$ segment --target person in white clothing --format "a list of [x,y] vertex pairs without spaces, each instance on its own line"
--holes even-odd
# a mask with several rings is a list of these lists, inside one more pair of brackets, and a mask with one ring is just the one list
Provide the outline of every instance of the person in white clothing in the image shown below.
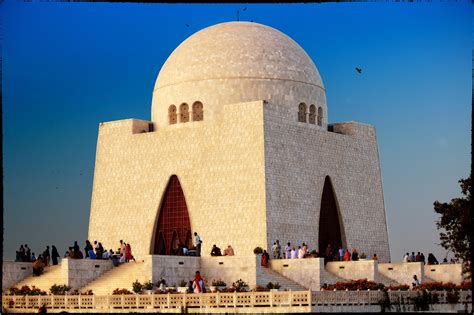
[[407,252],[403,258],[403,262],[406,263],[409,261],[409,255]]
[[291,259],[291,246],[289,241],[285,247],[285,258],[287,259]]
[[300,259],[304,258],[305,252],[303,248],[302,249],[300,245],[298,248],[298,258]]
[[296,259],[298,258],[298,254],[296,250],[295,251],[295,247],[293,247],[291,251],[291,259]]

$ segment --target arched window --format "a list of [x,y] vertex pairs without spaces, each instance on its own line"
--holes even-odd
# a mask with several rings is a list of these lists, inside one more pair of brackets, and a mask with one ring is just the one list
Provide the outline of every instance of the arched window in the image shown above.
[[314,124],[316,123],[316,109],[315,105],[310,105],[309,112],[309,123]]
[[322,107],[318,107],[318,113],[317,118],[318,126],[322,126],[323,116],[323,111]]
[[300,103],[298,109],[298,121],[301,122],[306,122],[306,104],[304,103]]
[[201,102],[197,101],[198,102],[193,103],[192,108],[192,113],[193,121],[202,121],[203,119],[203,105]]
[[176,124],[177,122],[177,118],[176,107],[175,105],[171,105],[169,108],[169,124]]
[[184,103],[180,105],[180,123],[184,123],[189,121],[189,108],[188,104]]

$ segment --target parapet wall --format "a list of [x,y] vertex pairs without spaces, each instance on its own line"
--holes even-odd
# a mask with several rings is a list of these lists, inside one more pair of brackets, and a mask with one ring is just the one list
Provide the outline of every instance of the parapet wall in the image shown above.
[[33,270],[31,262],[23,262],[3,261],[2,270],[2,290],[7,289],[13,286],[17,283],[29,276],[32,275]]
[[221,279],[229,286],[240,278],[246,282],[253,288],[256,284],[256,271],[259,264],[258,257],[254,256],[226,256],[214,257],[204,256],[200,257],[184,256],[167,256],[149,255],[144,258],[145,264],[145,272],[150,272],[149,277],[154,284],[161,278],[165,279],[168,285],[178,285],[182,280],[189,281],[195,278],[195,271],[200,271],[201,275],[209,287],[213,280]]
[[[154,283],[155,283],[161,278],[165,279],[168,286],[179,285],[180,281],[183,280],[188,281],[194,279],[196,271],[201,269],[200,266],[201,265],[199,257],[185,256],[168,256],[148,255],[144,257],[145,268],[144,266],[145,273],[148,273],[147,277]],[[204,279],[208,279],[206,274],[201,271],[201,273]]]
[[395,281],[400,284],[412,285],[413,280],[413,276],[416,275],[418,279],[422,282],[424,282],[424,270],[422,262],[412,262],[410,263],[386,263],[378,264],[378,270],[379,274]]
[[202,272],[209,285],[215,280],[222,279],[229,287],[234,282],[240,279],[248,283],[251,288],[255,287],[257,283],[257,269],[260,268],[260,256],[254,255],[252,256],[231,256],[209,257],[201,257],[201,266]]
[[451,282],[457,284],[459,284],[464,281],[462,273],[462,264],[442,264],[438,265],[424,265],[424,272],[425,282],[430,282],[434,281],[439,282]]
[[70,259],[64,258],[61,263],[61,275],[62,279],[67,279],[67,285],[74,289],[78,289],[84,286],[93,280],[99,277],[107,271],[113,268],[112,260],[102,260],[80,259]]
[[321,273],[324,273],[324,258],[306,258],[304,259],[284,259],[270,260],[270,265],[273,270],[301,285],[313,291],[319,291],[321,286]]
[[360,261],[342,262],[328,262],[326,265],[326,271],[331,273],[341,278],[349,280],[356,279],[366,279],[370,281],[375,281],[378,269],[377,262],[370,260],[358,260]]

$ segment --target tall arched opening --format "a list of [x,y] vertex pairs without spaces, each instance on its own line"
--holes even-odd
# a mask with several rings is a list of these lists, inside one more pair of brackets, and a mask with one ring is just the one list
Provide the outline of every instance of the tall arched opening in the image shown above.
[[190,222],[187,205],[184,194],[177,176],[173,175],[170,179],[163,196],[154,232],[152,250],[151,254],[156,255],[171,255],[176,254],[175,249],[180,242],[186,241],[191,232]]
[[330,177],[326,176],[323,189],[320,212],[319,225],[319,250],[321,254],[325,254],[327,246],[330,244],[333,250],[334,256],[340,246],[346,247],[346,245],[343,226],[332,183]]

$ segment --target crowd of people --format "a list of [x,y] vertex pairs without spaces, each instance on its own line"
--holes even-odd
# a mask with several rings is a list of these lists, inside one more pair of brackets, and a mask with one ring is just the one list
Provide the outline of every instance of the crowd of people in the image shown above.
[[[310,251],[307,244],[304,242],[300,245],[296,246],[292,246],[291,242],[287,242],[283,250],[283,252],[279,240],[276,240],[273,245],[271,249],[272,257],[274,259],[299,259],[311,257],[312,258],[317,257],[321,257],[325,259],[325,262],[330,261],[356,261],[360,259],[358,251],[354,248],[351,253],[348,248],[344,249],[341,245],[337,251],[333,250],[332,246],[328,244],[324,252],[319,252],[315,250]],[[378,260],[377,254],[373,254],[372,259],[374,260]],[[271,257],[269,255],[268,259]]]
[[[414,251],[410,255],[407,251],[403,258],[403,262],[422,262],[423,264],[430,265],[435,265],[440,264],[436,258],[432,253],[429,253],[427,259],[425,257],[423,253],[421,252],[417,252],[416,256]],[[447,258],[444,258],[441,264],[457,263],[458,261],[454,260],[456,259],[451,258],[450,262],[448,262]]]
[[47,248],[37,257],[36,257],[35,253],[31,251],[27,244],[22,244],[19,249],[16,253],[16,257],[15,261],[20,262],[33,262],[33,275],[37,276],[43,273],[45,267],[51,264],[56,266],[59,262],[58,259],[60,256],[57,250],[56,246],[52,245],[51,251],[49,245],[45,247]]
[[234,250],[231,245],[228,245],[226,249],[225,248],[223,252],[221,252],[221,249],[214,244],[211,250],[210,256],[233,256],[235,255]]
[[[65,253],[63,258],[76,259],[111,259],[114,265],[117,266],[122,263],[125,263],[131,261],[136,261],[132,254],[131,245],[120,240],[120,245],[115,253],[112,249],[106,250],[100,242],[94,240],[94,247],[89,240],[85,241],[84,253],[80,250],[77,240]],[[36,257],[27,244],[22,244],[17,252],[15,261],[22,262],[33,262],[33,276],[39,276],[44,272],[44,268],[50,265],[58,265],[60,256],[56,246],[52,245],[51,250],[49,246],[47,246],[43,253]]]
[[76,259],[108,259],[117,260],[117,264],[132,261],[130,260],[136,261],[132,254],[131,245],[121,240],[120,241],[118,249],[115,251],[112,249],[106,250],[103,246],[101,242],[95,241],[93,246],[90,241],[86,239],[85,243],[84,254],[80,249],[76,240],[73,245],[69,247],[64,256],[65,258]]

